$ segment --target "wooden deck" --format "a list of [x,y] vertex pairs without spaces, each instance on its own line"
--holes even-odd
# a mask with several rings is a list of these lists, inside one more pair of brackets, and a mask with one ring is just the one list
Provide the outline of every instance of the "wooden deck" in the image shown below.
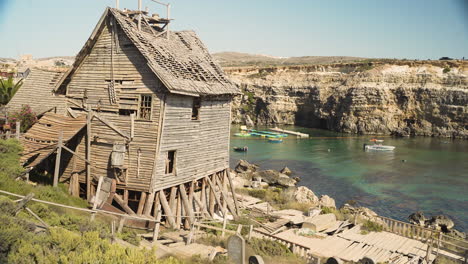
[[307,134],[294,131],[286,130],[275,127],[276,128],[267,128],[270,130],[276,132],[289,134],[297,136],[301,138],[307,138],[310,136]]

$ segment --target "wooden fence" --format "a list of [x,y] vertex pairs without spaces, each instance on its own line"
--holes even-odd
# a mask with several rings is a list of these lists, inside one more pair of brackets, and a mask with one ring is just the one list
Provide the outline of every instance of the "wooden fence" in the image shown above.
[[8,139],[13,138],[20,139],[21,134],[20,131],[20,122],[16,122],[15,127],[7,130],[1,130],[0,133],[0,139]]

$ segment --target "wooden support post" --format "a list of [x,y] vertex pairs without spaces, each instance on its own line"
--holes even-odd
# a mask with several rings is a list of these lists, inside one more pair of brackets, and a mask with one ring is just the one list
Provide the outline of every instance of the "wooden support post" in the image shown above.
[[[98,181],[98,184],[96,194],[94,197],[94,201],[93,205],[92,210],[96,210],[98,205],[101,201],[99,201],[99,196],[103,180],[104,179],[101,175]],[[95,213],[92,213],[91,217],[91,221],[94,221],[95,217]]]
[[[86,125],[87,129],[86,138],[86,159],[91,162],[91,140],[92,134],[91,136],[92,131],[91,128],[92,112],[91,107],[89,104],[87,107],[87,118]],[[91,201],[91,177],[92,179],[91,172],[91,164],[85,162],[86,166],[86,186],[87,202]]]
[[153,243],[157,241],[159,234],[160,224],[162,212],[161,211],[161,205],[159,204],[157,208],[156,216],[155,220],[157,221],[155,224],[154,230],[153,233]]
[[188,199],[190,206],[193,210],[194,207],[194,193],[195,185],[195,181],[192,181],[190,185]]
[[156,192],[154,200],[153,214],[156,218],[158,208],[160,208],[161,205],[159,197],[160,193],[159,191],[157,192]]
[[176,198],[176,221],[177,229],[181,229],[180,228],[182,221],[182,209],[181,198],[179,194]]
[[189,226],[193,224],[194,222],[193,206],[189,203],[189,201],[186,190],[183,183],[180,186],[179,184],[180,197],[182,197],[182,201],[184,206],[185,212],[188,217],[188,224]]
[[172,211],[175,212],[177,204],[175,203],[177,203],[176,199],[177,193],[177,186],[176,188],[175,186],[171,188],[171,190],[169,200],[169,205]]
[[70,180],[70,192],[72,196],[79,197],[79,174],[77,173],[72,173]]
[[202,214],[203,215],[207,217],[211,218],[211,216],[208,212],[206,208],[206,204],[202,203],[197,196],[195,196],[193,197],[195,201],[200,208],[200,210]]
[[117,233],[121,233],[125,224],[126,220],[126,217],[121,217],[119,221],[119,227],[118,225]]
[[250,242],[252,235],[253,229],[253,225],[250,225],[249,230],[248,239]]
[[48,229],[49,229],[49,225],[45,222],[36,214],[29,208],[27,207],[25,207],[25,210],[28,212],[34,217],[41,222],[42,226],[43,224],[45,228]]
[[130,138],[133,139],[134,137],[134,126],[135,114],[133,113],[130,115],[131,123]]
[[16,139],[19,140],[20,138],[20,132],[21,124],[18,120],[16,123]]
[[134,211],[126,204],[120,195],[116,194],[115,194],[113,198],[122,208],[127,213],[131,215],[136,215]]
[[231,192],[233,197],[234,203],[236,210],[236,212],[239,216],[240,212],[239,207],[237,199],[237,195],[236,195],[234,186],[232,180],[229,170],[230,169],[226,169],[226,172],[230,187]]
[[19,201],[13,213],[13,215],[15,215],[16,216],[19,211],[23,209],[30,200],[34,197],[34,193],[31,193],[29,194]]
[[160,197],[160,202],[163,208],[166,215],[166,218],[169,223],[170,226],[174,228],[176,227],[176,224],[174,220],[174,215],[168,203],[165,195],[163,190],[161,190],[160,192],[159,199]]
[[[208,176],[207,178],[206,178],[209,185],[211,189],[211,191],[214,195],[214,197],[219,206],[221,206],[220,198],[218,196],[215,190],[215,186],[209,178]],[[225,211],[221,211],[224,217]],[[216,180],[216,176],[214,174],[214,180]],[[211,201],[211,198],[210,199]],[[211,211],[211,208],[210,209]]]
[[124,203],[128,205],[128,203],[129,191],[126,189],[124,189],[123,199]]
[[[215,202],[215,195],[214,191],[215,190],[211,191],[211,186],[208,185],[208,189],[209,203],[209,213],[213,216],[214,216]],[[207,180],[209,176],[204,179],[205,184],[206,183],[207,183],[208,180]]]
[[141,194],[138,207],[137,211],[137,215],[142,215],[144,207],[146,201],[147,193],[145,192],[141,192]]
[[154,202],[155,192],[151,192],[147,197],[143,213],[146,216],[150,217]]
[[[215,178],[216,182],[217,182],[219,187],[221,191],[221,194],[225,203],[230,211],[234,218],[237,218],[238,216],[236,212],[236,210],[234,206],[230,200],[224,188],[226,186],[223,186],[219,179],[216,176]],[[226,211],[225,207],[224,209],[223,207],[223,211]]]
[[225,231],[227,223],[227,213],[225,212],[224,211],[223,224],[221,237],[224,237],[225,233]]
[[202,204],[206,205],[206,184],[204,179],[201,179],[201,196],[200,200],[202,203]]
[[60,131],[59,134],[58,142],[57,147],[57,152],[56,157],[54,174],[53,183],[53,187],[57,187],[58,186],[58,182],[60,170],[61,151],[62,150],[63,138],[63,131]]
[[236,234],[241,235],[242,229],[242,224],[239,224],[237,229]]

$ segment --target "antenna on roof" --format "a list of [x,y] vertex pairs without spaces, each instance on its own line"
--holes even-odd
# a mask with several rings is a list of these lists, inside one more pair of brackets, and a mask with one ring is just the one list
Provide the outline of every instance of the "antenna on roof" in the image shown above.
[[170,15],[170,5],[168,2],[167,4],[156,0],[150,0],[161,5],[166,6],[166,18],[168,22],[167,21],[166,30],[166,38],[169,38],[169,34],[170,30],[169,32]]
[[116,9],[119,9],[119,0],[116,0]]

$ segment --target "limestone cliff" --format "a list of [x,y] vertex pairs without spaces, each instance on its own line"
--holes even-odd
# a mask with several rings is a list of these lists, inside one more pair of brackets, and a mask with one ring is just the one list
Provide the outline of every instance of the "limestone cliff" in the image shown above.
[[321,128],[350,133],[439,136],[443,137],[468,138],[468,61],[393,61],[389,62],[355,63],[327,65],[293,66],[262,68],[229,68],[225,69],[232,80],[242,87],[243,94],[235,99],[233,107],[233,123],[243,123],[247,114],[258,124],[272,125],[277,124],[295,124],[303,126]]

